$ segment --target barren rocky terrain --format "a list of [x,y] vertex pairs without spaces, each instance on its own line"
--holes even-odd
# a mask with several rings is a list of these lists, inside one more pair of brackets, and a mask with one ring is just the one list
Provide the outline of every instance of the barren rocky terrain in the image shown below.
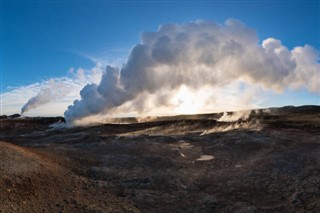
[[63,127],[63,118],[33,118],[5,117],[0,120],[0,212],[179,212],[320,212],[320,106],[302,106],[255,110],[237,117],[238,113],[227,113],[153,118],[140,123],[137,119],[115,119],[113,124],[104,124],[82,127]]

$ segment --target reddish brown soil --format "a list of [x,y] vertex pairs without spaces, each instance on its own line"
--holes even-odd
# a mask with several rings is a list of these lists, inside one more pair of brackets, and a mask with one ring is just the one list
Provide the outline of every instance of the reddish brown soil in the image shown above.
[[24,148],[4,142],[0,142],[0,199],[0,212],[139,212],[137,208],[132,205],[128,200],[116,196],[108,192],[104,187],[100,186],[98,182],[77,176],[73,173],[64,167],[68,167],[71,165],[61,165],[43,154],[36,153],[31,149]]

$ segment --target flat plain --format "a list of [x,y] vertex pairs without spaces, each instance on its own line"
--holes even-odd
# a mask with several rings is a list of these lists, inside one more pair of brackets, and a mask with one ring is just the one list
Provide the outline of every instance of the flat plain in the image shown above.
[[151,118],[144,121],[133,118],[113,120],[113,123],[99,124],[90,126],[64,127],[63,118],[0,118],[0,207],[0,212],[179,212],[320,212],[320,106],[302,106],[275,108],[249,111],[235,120],[236,113],[220,113]]

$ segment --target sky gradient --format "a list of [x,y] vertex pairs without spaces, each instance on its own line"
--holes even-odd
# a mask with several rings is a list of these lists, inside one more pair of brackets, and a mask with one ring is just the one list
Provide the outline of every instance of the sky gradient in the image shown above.
[[[52,104],[48,103],[46,107],[52,109],[48,111],[41,108],[29,115],[61,115],[61,109],[67,107],[78,94],[82,87],[87,83],[98,83],[101,75],[97,74],[92,80],[87,72],[96,69],[97,73],[103,72],[104,66],[108,64],[119,66],[125,63],[132,47],[140,42],[140,33],[147,31],[156,31],[161,24],[172,23],[182,24],[201,19],[223,23],[231,17],[240,20],[247,26],[255,30],[260,42],[267,38],[271,37],[281,40],[282,44],[290,49],[296,46],[310,45],[319,51],[320,47],[320,1],[296,1],[292,2],[280,1],[240,1],[162,1],[138,1],[134,2],[124,1],[120,2],[116,1],[1,1],[1,114],[19,112],[23,104],[38,93],[42,87],[48,87],[50,79],[69,78],[65,80],[72,84],[76,84],[77,91],[72,91],[67,99],[56,99],[56,103]],[[289,89],[280,95],[271,92],[266,100],[258,105],[264,107],[271,106],[313,104],[320,104],[319,94],[309,92],[303,89],[293,91]],[[71,82],[70,78],[76,80]],[[102,65],[97,67],[97,63]]]

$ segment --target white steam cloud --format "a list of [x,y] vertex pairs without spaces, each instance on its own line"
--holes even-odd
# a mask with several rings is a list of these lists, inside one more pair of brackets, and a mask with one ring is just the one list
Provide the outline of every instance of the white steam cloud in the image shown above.
[[[296,47],[290,50],[277,39],[269,38],[260,43],[255,31],[249,28],[238,20],[230,19],[222,25],[208,21],[198,21],[181,25],[175,24],[168,24],[160,26],[157,32],[146,32],[141,35],[141,43],[133,47],[126,63],[120,68],[108,66],[99,84],[88,84],[80,91],[81,99],[75,101],[65,112],[65,118],[70,122],[90,116],[101,114],[124,113],[134,112],[147,114],[151,112],[167,111],[174,112],[183,112],[186,107],[194,107],[194,112],[200,112],[204,109],[214,109],[214,104],[222,98],[226,104],[230,101],[227,98],[242,97],[249,102],[258,95],[252,90],[261,89],[270,89],[280,92],[287,88],[305,88],[312,92],[320,92],[319,77],[319,51],[308,45]],[[228,96],[224,96],[226,89],[237,87],[236,92]]]

